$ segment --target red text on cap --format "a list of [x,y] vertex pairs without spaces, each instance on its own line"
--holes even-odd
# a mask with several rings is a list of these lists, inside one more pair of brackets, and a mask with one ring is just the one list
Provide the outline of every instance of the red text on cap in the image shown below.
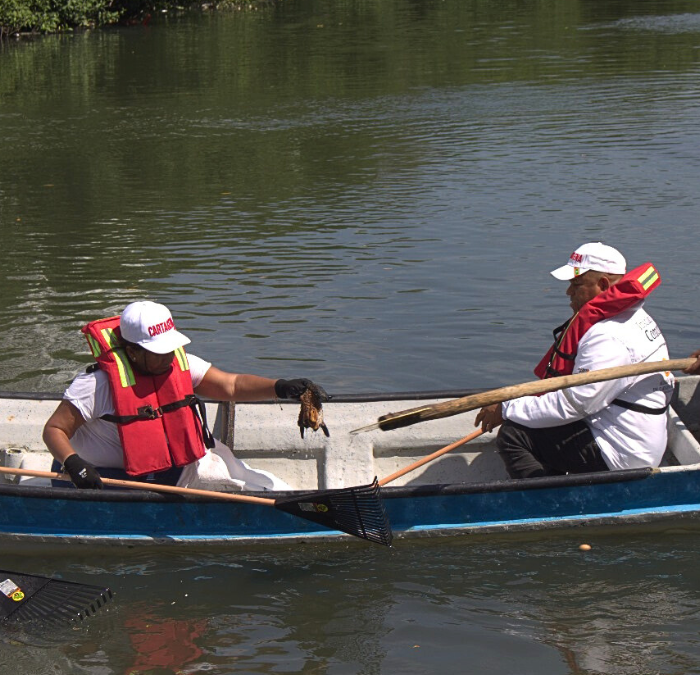
[[164,322],[148,327],[148,332],[151,337],[154,337],[175,328],[173,318],[171,318]]

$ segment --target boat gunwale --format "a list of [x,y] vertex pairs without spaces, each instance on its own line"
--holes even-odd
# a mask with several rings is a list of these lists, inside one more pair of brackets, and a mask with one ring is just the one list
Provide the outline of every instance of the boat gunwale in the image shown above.
[[[379,392],[344,394],[332,394],[329,403],[360,403],[389,401],[447,399],[458,398],[483,392],[486,389],[470,389],[396,392]],[[0,391],[0,399],[20,399],[33,401],[48,400],[54,400],[59,401],[63,399],[63,392],[26,392]],[[266,405],[277,404],[280,400],[263,400],[265,401],[236,402],[242,405]],[[228,402],[204,397],[199,397],[207,403],[216,403],[225,404]],[[299,403],[295,400],[283,399],[287,402]]]
[[[383,499],[424,498],[454,495],[502,493],[546,489],[588,487],[596,485],[644,480],[662,470],[646,468],[523,479],[498,480],[480,483],[463,483],[381,487],[381,494]],[[17,484],[0,484],[0,496],[22,497],[39,499],[102,502],[212,503],[221,503],[225,500],[214,497],[166,494],[146,490],[130,491],[126,489],[82,490],[66,487],[32,486]],[[286,491],[244,492],[246,496],[262,497],[272,499],[295,498],[326,490],[296,490]],[[688,470],[697,471],[698,465],[689,465]],[[221,493],[235,495],[244,493]],[[685,467],[672,467],[679,470]]]

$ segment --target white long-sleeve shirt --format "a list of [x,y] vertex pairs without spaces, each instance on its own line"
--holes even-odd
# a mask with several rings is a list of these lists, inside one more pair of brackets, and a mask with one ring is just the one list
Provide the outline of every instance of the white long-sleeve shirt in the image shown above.
[[[503,418],[533,428],[542,428],[559,426],[582,419],[588,424],[609,468],[618,469],[658,466],[665,450],[667,439],[666,424],[668,416],[636,412],[611,403],[615,398],[658,410],[669,404],[675,380],[670,372],[635,377],[623,378],[560,390],[539,396],[528,396],[502,403]],[[612,318],[598,322],[588,330],[580,340],[573,371],[577,373],[630,364],[658,361],[669,358],[666,342],[658,326],[642,307],[642,302]]]

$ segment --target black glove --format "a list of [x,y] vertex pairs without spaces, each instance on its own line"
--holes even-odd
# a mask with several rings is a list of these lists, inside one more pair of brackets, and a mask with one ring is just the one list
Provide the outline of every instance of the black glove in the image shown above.
[[100,475],[93,465],[86,461],[76,454],[72,454],[64,461],[63,466],[70,476],[72,481],[77,488],[82,489],[103,489],[103,485],[101,480]]
[[321,386],[314,383],[310,380],[303,378],[298,379],[288,380],[280,379],[275,382],[275,395],[281,399],[292,399],[299,400],[302,394],[309,388],[315,388],[323,401],[328,401],[330,397]]

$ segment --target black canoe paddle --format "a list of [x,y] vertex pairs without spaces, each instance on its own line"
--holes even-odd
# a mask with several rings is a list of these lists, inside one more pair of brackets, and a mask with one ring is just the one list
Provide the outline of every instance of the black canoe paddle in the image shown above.
[[[304,492],[299,495],[275,499],[245,495],[124,480],[110,479],[102,477],[102,482],[107,486],[168,493],[182,495],[200,496],[214,499],[250,503],[269,506],[309,521],[379,544],[390,546],[393,538],[389,521],[381,497],[377,478],[369,485],[322,491]],[[0,467],[0,473],[57,479],[69,481],[69,476],[62,473],[40,471],[7,467]]]
[[0,620],[4,623],[18,623],[37,622],[44,625],[80,621],[92,615],[112,598],[112,591],[107,587],[77,583],[48,577],[10,571],[0,570]]

